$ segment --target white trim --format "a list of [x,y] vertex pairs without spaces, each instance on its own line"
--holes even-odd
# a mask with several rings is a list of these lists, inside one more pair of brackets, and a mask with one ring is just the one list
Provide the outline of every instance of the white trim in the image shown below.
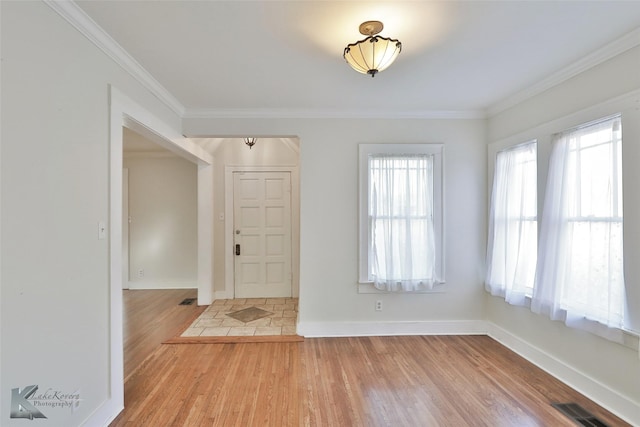
[[540,140],[560,131],[578,126],[582,123],[594,120],[600,117],[605,117],[627,109],[640,109],[640,88],[619,96],[606,100],[602,102],[565,115],[561,117],[534,126],[512,135],[500,138],[494,141],[489,141],[488,145],[497,147],[493,150],[498,151],[502,149],[526,140]]
[[[376,288],[373,283],[358,283],[358,294],[393,294],[397,292],[384,291]],[[403,292],[410,294],[425,294],[442,293],[446,293],[447,291],[445,282],[439,282],[441,283],[434,284],[433,288],[429,290],[424,290],[409,292]]]
[[358,118],[421,119],[484,119],[495,115],[610,59],[640,44],[640,28],[597,50],[541,81],[482,110],[409,110],[403,111],[347,109],[343,110],[325,109],[209,109],[187,108],[164,87],[103,29],[94,21],[73,1],[65,1],[43,0],[46,4],[67,21],[139,82],[175,113],[182,118],[222,119],[227,118],[297,118],[301,119],[312,118],[337,118],[354,119]]
[[297,166],[226,166],[224,187],[225,195],[225,236],[224,240],[225,268],[225,289],[222,291],[215,291],[216,299],[218,294],[224,295],[224,299],[232,299],[235,295],[234,281],[233,228],[233,172],[289,172],[291,179],[291,215],[292,237],[292,262],[291,266],[292,282],[292,297],[297,298],[299,295],[299,267],[300,239],[299,226],[300,222],[299,213],[300,190],[299,185],[299,170]]
[[200,109],[188,109],[144,68],[120,45],[73,1],[42,0],[49,6],[140,83],[175,113],[182,118],[199,118],[212,119],[235,118],[263,118],[267,119],[282,118],[294,118],[298,119],[315,118],[322,118],[326,119],[337,118],[355,119],[359,118],[422,119],[483,119],[487,116],[483,110],[411,110],[405,111],[349,109],[345,110],[325,109]]
[[198,305],[208,305],[212,303],[214,299],[214,268],[213,264],[214,244],[214,165],[199,165],[197,174],[197,271]]
[[586,374],[581,372],[550,354],[525,341],[491,322],[486,322],[489,336],[500,343],[577,391],[583,394],[601,406],[633,425],[640,425],[640,402],[634,402],[627,397],[622,395],[604,384]]
[[[148,280],[149,281],[129,281],[129,290],[151,290],[158,289],[156,290],[179,289],[197,289],[199,284],[195,281],[187,281],[183,282],[169,281],[165,282]],[[201,293],[199,291],[198,295]]]
[[[487,148],[487,176],[492,176],[495,168],[495,155],[496,151],[520,142],[534,139],[538,140],[538,200],[544,200],[544,193],[546,185],[548,163],[551,147],[551,135],[565,129],[570,129],[585,123],[616,114],[622,113],[622,120],[623,138],[627,143],[623,142],[623,180],[624,216],[630,218],[636,217],[640,207],[634,197],[627,197],[627,193],[636,191],[634,186],[625,184],[638,182],[638,177],[640,173],[633,163],[638,156],[638,146],[632,142],[637,141],[640,134],[640,129],[638,120],[640,108],[640,88],[609,99],[563,116],[518,132],[509,136],[492,139]],[[640,246],[636,245],[633,236],[637,235],[638,227],[633,222],[624,224],[624,233],[625,257],[632,253],[637,253]],[[632,306],[628,309],[633,313],[640,291],[632,286],[627,286],[627,302]],[[640,271],[633,262],[625,262],[625,279],[628,283],[633,274],[639,275]],[[637,347],[634,340],[627,334],[623,345]],[[632,324],[625,327],[632,329],[640,329],[640,325]],[[538,205],[538,219],[542,214],[542,204]],[[491,180],[489,185],[487,194],[491,194]],[[638,322],[635,318],[629,316],[629,320]]]
[[359,286],[358,290],[362,289],[366,293],[371,293],[366,285],[371,283],[369,276],[369,223],[368,219],[369,177],[369,156],[373,154],[429,154],[434,156],[433,169],[434,228],[436,236],[436,271],[441,281],[433,286],[442,289],[446,281],[445,255],[446,251],[445,242],[445,162],[445,144],[439,143],[416,143],[412,144],[392,143],[363,143],[358,145],[358,223],[359,237],[358,260],[358,283],[365,286]]
[[163,86],[148,72],[120,45],[73,1],[65,1],[43,0],[46,4],[67,21],[89,40],[147,89],[176,114],[181,117],[185,112],[185,107]]
[[349,321],[339,322],[299,322],[297,326],[297,333],[307,338],[314,337],[346,337],[369,336],[392,336],[415,335],[487,335],[487,329],[486,322],[481,320],[447,320],[443,321],[396,321],[362,322]]
[[628,50],[640,45],[640,28],[637,28],[624,36],[591,53],[579,60],[549,76],[535,84],[500,101],[487,108],[485,117],[490,118],[543,92],[568,80],[573,77],[590,69]]
[[[139,120],[124,116],[123,125],[134,131],[154,143],[166,149],[175,155],[200,166],[205,166],[213,164],[213,156],[198,144],[180,134],[180,132],[168,126],[156,117],[148,113]],[[156,127],[152,129],[144,124],[149,121],[157,122]],[[123,158],[125,153],[122,153]]]
[[130,259],[129,246],[130,242],[129,237],[130,222],[129,195],[129,169],[123,167],[123,206],[122,229],[123,230],[122,237],[122,287],[124,291],[130,288]]
[[[179,131],[172,129],[146,109],[133,101],[114,87],[109,86],[109,223],[109,268],[110,280],[109,343],[110,363],[108,376],[107,399],[83,424],[88,425],[106,425],[118,415],[124,407],[123,331],[122,274],[122,211],[123,127],[127,127],[171,149],[178,154],[196,163],[207,165],[207,159],[201,157],[201,148],[183,138]],[[206,257],[212,262],[213,258],[211,252]],[[198,150],[190,151],[188,147],[198,147]]]
[[486,119],[486,112],[479,110],[408,110],[404,111],[388,110],[338,109],[304,109],[299,109],[187,109],[182,117],[186,119],[311,119],[455,119]]

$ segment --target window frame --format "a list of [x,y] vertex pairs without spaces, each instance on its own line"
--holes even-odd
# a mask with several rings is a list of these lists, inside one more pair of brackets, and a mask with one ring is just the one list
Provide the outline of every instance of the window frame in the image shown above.
[[[506,222],[510,218],[516,218],[523,222],[530,222],[535,224],[536,234],[536,255],[539,242],[539,231],[540,223],[538,211],[541,205],[539,198],[539,186],[537,181],[539,176],[538,163],[538,139],[534,138],[526,141],[507,146],[496,151],[494,156],[493,171],[493,179],[490,183],[489,196],[489,223],[491,220],[491,205],[495,196],[493,193],[495,182],[498,178],[496,175],[500,156],[531,146],[536,154],[534,159],[529,161],[534,162],[536,179],[536,190],[535,195],[536,201],[535,205],[536,209],[534,216],[524,216],[499,218],[500,221]],[[534,284],[534,278],[532,278],[531,286],[525,286],[524,300],[518,303],[513,301],[509,301],[511,304],[524,305],[528,304],[533,294]],[[492,289],[492,294],[509,300],[508,292],[506,288]],[[485,286],[493,287],[493,285],[488,283],[488,275],[485,281]],[[487,252],[487,269],[489,269],[489,261],[490,257]],[[487,235],[487,246],[491,237]],[[537,259],[534,268],[534,272],[537,266]],[[494,224],[496,220],[494,217]]]
[[[488,176],[492,176],[495,168],[495,153],[507,147],[518,144],[525,140],[538,139],[538,204],[539,232],[543,214],[543,207],[546,193],[553,136],[558,133],[581,128],[590,123],[598,122],[605,118],[619,115],[621,119],[623,141],[640,141],[640,111],[637,107],[640,91],[634,91],[569,113],[560,117],[550,118],[523,131],[508,133],[502,136],[489,139],[487,160]],[[567,328],[587,331],[603,339],[620,344],[637,352],[640,334],[640,287],[628,283],[637,283],[640,276],[640,263],[634,262],[640,253],[640,240],[634,238],[640,231],[640,222],[626,221],[623,226],[624,268],[627,307],[624,326],[619,331],[604,327],[594,328],[597,322],[585,321],[583,325],[566,325]],[[640,182],[640,172],[636,160],[640,154],[640,144],[625,143],[622,150],[623,218],[637,218],[640,211],[640,199],[636,186],[627,184]],[[491,194],[492,182],[487,179],[487,195]],[[523,307],[531,308],[531,298]]]
[[[623,145],[622,131],[617,138],[591,145],[583,146],[570,144],[569,152],[575,156],[577,173],[582,173],[582,156],[585,151],[603,145],[611,145],[613,150],[616,154],[613,168],[616,174],[620,173],[619,180],[614,180],[615,191],[612,191],[614,198],[613,208],[614,216],[604,216],[592,214],[585,214],[582,210],[582,204],[578,202],[578,212],[573,216],[567,217],[567,222],[576,224],[581,223],[587,224],[596,223],[618,223],[624,230],[624,188],[622,175],[623,163],[622,155]],[[619,113],[590,121],[560,132],[560,134],[567,134],[583,132],[601,124],[617,120],[622,127],[622,114]],[[572,312],[576,306],[573,299],[562,295],[559,299],[559,307],[565,315]],[[586,317],[582,320],[594,328],[604,328],[624,330],[624,320],[621,328],[605,324],[598,320],[590,317]],[[628,305],[626,291],[627,284],[624,279],[625,263],[623,248],[623,259],[620,273],[623,278],[623,285],[620,291],[625,300],[622,310],[623,319],[627,311],[624,307]],[[621,232],[622,244],[624,248],[624,232]]]
[[436,267],[440,281],[430,290],[414,291],[410,293],[424,293],[443,292],[445,283],[445,249],[444,232],[445,228],[444,219],[444,144],[434,144],[424,143],[404,144],[382,143],[372,144],[364,143],[359,145],[359,212],[358,216],[359,238],[358,283],[358,293],[388,293],[375,288],[369,276],[370,266],[370,254],[369,250],[371,246],[369,224],[369,155],[413,155],[420,154],[433,156],[433,215],[436,255]]

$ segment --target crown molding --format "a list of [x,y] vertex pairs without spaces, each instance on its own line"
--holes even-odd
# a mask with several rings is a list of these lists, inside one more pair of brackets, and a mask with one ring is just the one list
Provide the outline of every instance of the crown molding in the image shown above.
[[549,89],[640,44],[640,28],[597,50],[537,83],[482,110],[411,110],[403,111],[381,110],[358,110],[354,109],[340,110],[312,109],[188,109],[135,60],[131,55],[94,21],[72,0],[41,0],[74,27],[90,41],[106,54],[176,114],[184,119],[354,119],[483,119],[492,117]]
[[119,65],[176,114],[181,117],[185,111],[185,107],[163,86],[148,72],[121,46],[104,30],[94,21],[72,0],[57,1],[53,0],[41,0],[67,21],[89,40]]
[[374,110],[287,109],[188,109],[148,72],[120,45],[72,0],[41,0],[67,21],[89,40],[119,65],[176,114],[182,118],[219,119],[373,119],[483,119],[487,116],[483,110],[420,110],[410,111]]
[[382,110],[342,109],[227,109],[187,109],[183,115],[183,119],[482,119],[486,118],[486,113],[481,110],[410,110],[404,111]]
[[537,83],[491,106],[486,109],[486,117],[492,117],[553,87],[626,51],[640,45],[640,29],[639,27],[626,35],[614,41],[591,53],[581,59],[551,75]]

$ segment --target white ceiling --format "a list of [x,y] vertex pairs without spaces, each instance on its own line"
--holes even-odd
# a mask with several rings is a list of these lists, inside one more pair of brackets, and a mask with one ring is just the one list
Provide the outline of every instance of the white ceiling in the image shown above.
[[[640,43],[640,1],[342,1],[92,1],[76,3],[185,107],[187,114],[246,113],[276,113],[281,111],[336,112],[363,111],[371,112],[472,111],[490,110],[541,81],[555,75],[588,55],[633,32],[634,43]],[[374,78],[354,72],[343,60],[342,51],[347,44],[363,38],[358,31],[359,23],[373,19],[382,20],[386,26],[381,35],[400,39],[404,47],[396,63]]]

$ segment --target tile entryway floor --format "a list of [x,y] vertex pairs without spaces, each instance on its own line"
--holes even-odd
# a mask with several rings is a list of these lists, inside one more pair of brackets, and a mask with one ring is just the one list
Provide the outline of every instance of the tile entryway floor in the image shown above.
[[[181,337],[210,337],[233,336],[263,336],[296,335],[296,326],[298,311],[298,298],[252,298],[250,299],[238,299],[216,300],[182,333]],[[264,317],[244,323],[227,315],[253,307],[264,310],[270,313]]]

